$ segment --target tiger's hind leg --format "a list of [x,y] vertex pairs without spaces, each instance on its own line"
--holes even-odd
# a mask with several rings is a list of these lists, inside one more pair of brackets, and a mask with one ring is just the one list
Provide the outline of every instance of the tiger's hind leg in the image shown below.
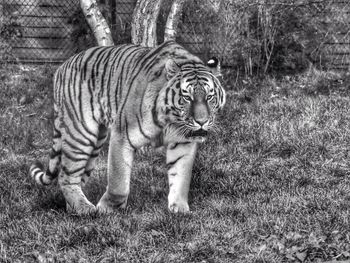
[[[82,214],[87,214],[95,211],[96,209],[94,205],[88,200],[82,190],[83,177],[86,179],[86,172],[92,172],[88,170],[89,162],[92,162],[91,157],[98,143],[98,136],[96,135],[93,140],[91,135],[89,141],[80,139],[76,140],[74,136],[71,136],[72,130],[68,136],[68,132],[64,130],[62,144],[62,159],[61,163],[62,169],[58,181],[61,189],[66,201],[67,207],[67,211]],[[96,133],[98,133],[98,129],[96,127]],[[85,136],[80,135],[82,139]]]
[[95,162],[104,144],[108,137],[108,128],[102,125],[100,125],[99,129],[99,133],[97,142],[96,146],[93,150],[88,161],[85,172],[82,179],[82,183],[85,184],[86,184],[91,174],[95,167]]
[[62,157],[62,170],[59,177],[58,181],[62,192],[65,198],[68,212],[75,212],[79,214],[87,214],[94,211],[95,207],[86,197],[81,188],[82,178],[84,175],[86,166],[88,161],[89,155],[86,156],[86,158],[82,157],[85,153],[83,154],[76,154],[81,157],[73,157],[69,154],[63,150]]

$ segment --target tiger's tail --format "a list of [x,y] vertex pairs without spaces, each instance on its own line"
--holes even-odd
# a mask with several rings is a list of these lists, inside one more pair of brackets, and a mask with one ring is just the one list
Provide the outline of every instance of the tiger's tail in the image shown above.
[[58,175],[59,171],[58,172],[54,172],[52,173],[49,168],[48,168],[45,173],[43,165],[38,161],[36,161],[36,162],[32,164],[29,170],[29,172],[30,176],[34,179],[37,184],[46,186],[51,184]]
[[[56,113],[55,116],[54,122],[53,139],[53,145],[51,149],[50,156],[49,164],[45,173],[44,166],[38,161],[34,162],[31,166],[29,170],[29,175],[40,185],[50,185],[58,176],[61,169],[61,157],[62,141],[61,137],[62,137],[59,127],[59,119]],[[55,113],[57,112],[55,107]]]

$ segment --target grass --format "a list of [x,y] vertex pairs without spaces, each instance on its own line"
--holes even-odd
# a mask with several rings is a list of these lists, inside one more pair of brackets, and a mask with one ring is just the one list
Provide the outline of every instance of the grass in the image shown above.
[[[344,261],[350,259],[350,147],[350,91],[348,76],[316,71],[282,79],[252,80],[238,81],[233,88],[230,81],[226,83],[228,91],[227,104],[219,119],[219,132],[202,145],[194,169],[190,195],[191,213],[175,215],[167,212],[167,183],[165,174],[164,155],[153,153],[148,156],[137,156],[133,172],[130,198],[127,209],[110,215],[102,216],[94,215],[79,217],[65,213],[63,197],[56,185],[46,188],[35,185],[27,175],[28,166],[36,159],[46,162],[51,142],[51,110],[52,90],[51,79],[54,68],[40,67],[25,71],[12,67],[0,71],[0,262],[307,262]],[[99,159],[96,170],[85,190],[89,199],[96,203],[104,191],[106,184],[106,150]]]

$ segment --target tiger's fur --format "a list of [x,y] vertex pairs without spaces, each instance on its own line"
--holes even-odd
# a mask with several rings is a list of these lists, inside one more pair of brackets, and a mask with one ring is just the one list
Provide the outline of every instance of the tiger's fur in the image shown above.
[[[32,164],[30,174],[38,184],[48,185],[57,177],[61,189],[67,203],[67,209],[80,214],[88,213],[92,211],[110,212],[119,207],[125,207],[129,193],[131,171],[135,150],[148,145],[159,146],[164,145],[166,149],[166,159],[168,171],[169,186],[168,207],[173,212],[189,212],[188,195],[193,163],[199,142],[205,141],[206,133],[212,129],[216,113],[225,103],[225,93],[214,73],[199,59],[171,40],[153,49],[132,45],[91,48],[72,57],[59,67],[54,76],[54,126],[53,141],[48,168],[45,173],[39,163]],[[108,187],[96,207],[87,199],[81,188],[81,184],[85,183],[94,168],[94,163],[107,137],[110,132],[108,160]]]

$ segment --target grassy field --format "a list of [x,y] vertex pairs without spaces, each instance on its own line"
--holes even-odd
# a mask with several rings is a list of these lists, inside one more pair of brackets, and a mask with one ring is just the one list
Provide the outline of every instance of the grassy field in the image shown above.
[[[24,71],[14,67],[0,72],[0,262],[250,262],[336,262],[350,260],[350,95],[349,78],[327,73],[313,71],[303,75],[276,80],[227,82],[228,95],[225,109],[220,117],[218,133],[201,146],[194,169],[190,195],[191,214],[171,215],[167,210],[167,182],[163,155],[151,152],[149,156],[137,156],[132,177],[130,201],[126,210],[106,216],[95,215],[80,217],[66,214],[63,197],[56,185],[47,188],[36,186],[26,174],[29,166],[36,158],[46,163],[51,141],[52,67],[44,67]],[[89,199],[96,203],[106,187],[106,150],[99,159],[96,171],[85,189]]]

